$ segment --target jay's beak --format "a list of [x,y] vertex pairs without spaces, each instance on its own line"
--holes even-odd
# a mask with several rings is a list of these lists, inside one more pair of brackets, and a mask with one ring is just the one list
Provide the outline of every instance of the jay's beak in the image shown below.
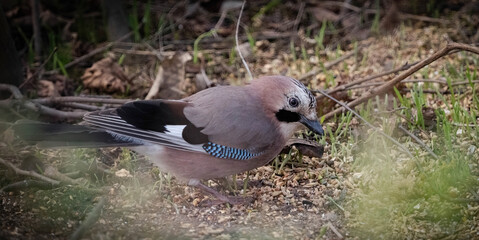
[[300,120],[299,122],[306,126],[308,128],[312,131],[320,135],[324,135],[324,131],[321,125],[318,120],[311,120],[307,118],[306,117],[301,115]]

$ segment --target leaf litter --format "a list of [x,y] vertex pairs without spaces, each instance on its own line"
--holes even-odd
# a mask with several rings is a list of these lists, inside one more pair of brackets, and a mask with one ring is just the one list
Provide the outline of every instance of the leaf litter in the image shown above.
[[[128,238],[168,239],[172,238],[197,239],[265,239],[338,239],[338,232],[348,238],[376,237],[381,238],[399,238],[404,235],[413,238],[477,238],[477,220],[477,182],[470,182],[478,173],[477,129],[472,136],[464,136],[460,127],[454,134],[458,136],[453,152],[463,153],[470,152],[465,159],[445,161],[437,171],[436,163],[422,155],[421,166],[425,174],[418,174],[417,163],[359,124],[350,124],[347,135],[326,144],[323,158],[303,157],[293,149],[291,158],[282,154],[270,164],[237,176],[229,181],[232,189],[213,181],[207,181],[210,185],[241,196],[253,197],[254,201],[248,205],[226,206],[202,206],[210,197],[192,188],[179,184],[167,174],[161,174],[144,159],[130,152],[100,154],[61,150],[42,150],[39,154],[60,168],[77,169],[69,158],[80,153],[82,158],[102,162],[124,178],[85,171],[81,177],[89,178],[96,187],[103,189],[109,199],[100,218],[86,237],[107,239]],[[2,201],[2,234],[12,238],[65,238],[81,221],[95,201],[94,194],[65,186],[51,192],[29,190],[18,193],[8,192],[0,194]],[[390,35],[367,38],[357,43],[366,46],[357,55],[307,80],[311,88],[323,88],[343,84],[425,58],[444,43],[444,36],[454,35],[458,29],[423,26],[413,27],[402,25]],[[294,55],[288,46],[280,41],[256,40],[250,66],[256,76],[278,74],[284,74],[298,78],[320,63],[327,62],[353,49],[353,44],[347,45],[343,51],[327,47],[318,54],[307,45],[293,47]],[[105,58],[93,66],[83,78],[85,87],[101,92],[123,94],[130,88],[132,96],[144,97],[158,72],[152,71],[152,65],[136,64],[119,66],[116,60]],[[211,81],[218,84],[242,84],[245,72],[236,60],[226,67],[219,63],[228,61],[226,54],[204,51],[201,59],[209,58],[202,65]],[[436,61],[416,74],[410,79],[439,78],[448,66],[457,66],[458,62],[478,61],[467,54],[453,54]],[[176,71],[182,94],[193,94],[197,69],[180,66],[181,71]],[[419,137],[429,145],[441,144],[436,132],[424,131]],[[435,108],[448,108],[447,104],[433,95],[426,95],[427,105]],[[404,144],[420,152],[425,151],[401,134],[397,134]],[[345,99],[356,99],[364,89],[350,90]],[[386,108],[374,119],[378,123],[391,116]],[[2,154],[14,156],[9,145],[0,145]],[[469,93],[462,101],[469,108],[474,102]],[[338,130],[339,123],[333,121],[326,124],[332,131]],[[130,82],[125,72],[141,73]],[[154,56],[135,57],[151,63]],[[382,128],[395,128],[394,119]],[[56,95],[49,85],[46,96]],[[477,64],[468,64],[469,69],[475,72]],[[11,180],[2,176],[2,186]],[[405,87],[412,89],[414,83],[404,83]],[[418,119],[416,110],[409,120]],[[38,220],[45,218],[47,224],[38,224]],[[450,178],[451,169],[458,175]],[[391,78],[386,76],[376,81],[383,81]],[[462,198],[466,203],[452,201]],[[425,194],[417,191],[432,190]],[[379,104],[374,107],[379,114]],[[411,92],[404,95],[411,99]],[[107,65],[98,67],[102,61]],[[284,162],[284,168],[277,168]],[[452,112],[447,117],[452,120]],[[417,181],[422,178],[428,181]]]

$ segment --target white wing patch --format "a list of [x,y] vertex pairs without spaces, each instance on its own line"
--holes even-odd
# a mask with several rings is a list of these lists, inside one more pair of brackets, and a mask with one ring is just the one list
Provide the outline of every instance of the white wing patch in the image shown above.
[[169,134],[181,137],[182,139],[182,133],[186,125],[166,125],[165,127],[167,132],[170,132],[167,134]]
[[186,125],[169,125],[165,126],[166,130],[164,133],[148,130],[139,129],[123,120],[117,115],[109,113],[104,114],[98,113],[90,114],[85,115],[84,119],[90,126],[104,130],[119,140],[126,141],[138,144],[146,144],[150,143],[159,144],[167,147],[189,151],[200,152],[204,152],[201,144],[191,144],[185,141],[182,137],[182,132]]

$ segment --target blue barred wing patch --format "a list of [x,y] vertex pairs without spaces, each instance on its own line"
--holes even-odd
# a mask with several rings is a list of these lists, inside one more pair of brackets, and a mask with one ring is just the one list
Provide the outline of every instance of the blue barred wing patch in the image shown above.
[[243,160],[248,160],[254,157],[258,156],[263,152],[256,153],[252,153],[250,150],[246,149],[239,149],[231,147],[229,147],[217,144],[210,142],[208,142],[202,146],[205,151],[209,154],[215,157],[220,158],[228,159]]

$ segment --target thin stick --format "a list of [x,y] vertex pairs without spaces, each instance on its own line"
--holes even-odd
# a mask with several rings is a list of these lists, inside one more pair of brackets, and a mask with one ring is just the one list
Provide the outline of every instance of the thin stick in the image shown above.
[[[66,119],[78,119],[83,117],[86,112],[68,112],[62,111],[41,105],[42,104],[36,104],[30,101],[23,101],[22,103],[25,108],[47,115],[54,117]],[[7,84],[0,84],[0,90],[7,90],[11,92],[16,101],[23,100],[23,96],[18,88],[15,86]],[[14,101],[10,100],[0,100],[0,106],[9,107]]]
[[0,189],[0,192],[11,192],[16,191],[27,188],[52,189],[55,186],[51,184],[43,181],[42,181],[27,179],[21,181],[9,184]]
[[[381,73],[368,77],[361,79],[342,85],[338,86],[326,92],[329,94],[332,94],[341,91],[349,89],[353,86],[368,81],[378,78],[401,71],[409,69],[410,67],[415,65],[418,62],[411,64],[407,64],[407,63],[402,66],[392,70]],[[317,97],[317,99],[323,98],[322,97],[322,95]]]
[[[378,87],[371,90],[355,100],[354,100],[347,105],[349,108],[354,107],[360,104],[365,102],[374,97],[385,93],[391,90],[398,83],[419,70],[425,66],[446,55],[453,50],[459,49],[479,54],[479,48],[470,45],[452,42],[446,45],[446,46],[429,57],[421,61],[410,68],[406,71],[400,74],[391,80]],[[323,116],[326,120],[337,114],[347,109],[343,106]]]
[[42,175],[38,173],[33,171],[29,171],[23,170],[17,167],[11,163],[1,158],[0,159],[0,163],[8,167],[13,170],[16,174],[26,176],[32,177],[43,181],[49,183],[53,185],[58,185],[61,183],[58,181]]
[[104,109],[103,107],[95,106],[87,104],[78,103],[72,102],[64,102],[59,104],[64,107],[69,107],[75,109],[80,109],[90,111],[95,111]]
[[236,31],[235,36],[236,47],[243,64],[244,65],[249,77],[250,82],[252,79],[253,81],[253,76],[245,60],[239,47],[238,35],[241,18],[244,9],[245,3],[246,5],[246,0],[244,0],[240,11],[236,27]]
[[423,147],[428,151],[430,155],[434,157],[436,159],[438,159],[438,157],[424,142],[412,133],[410,132],[401,125],[399,125],[399,129],[401,129],[403,131],[412,138]]

